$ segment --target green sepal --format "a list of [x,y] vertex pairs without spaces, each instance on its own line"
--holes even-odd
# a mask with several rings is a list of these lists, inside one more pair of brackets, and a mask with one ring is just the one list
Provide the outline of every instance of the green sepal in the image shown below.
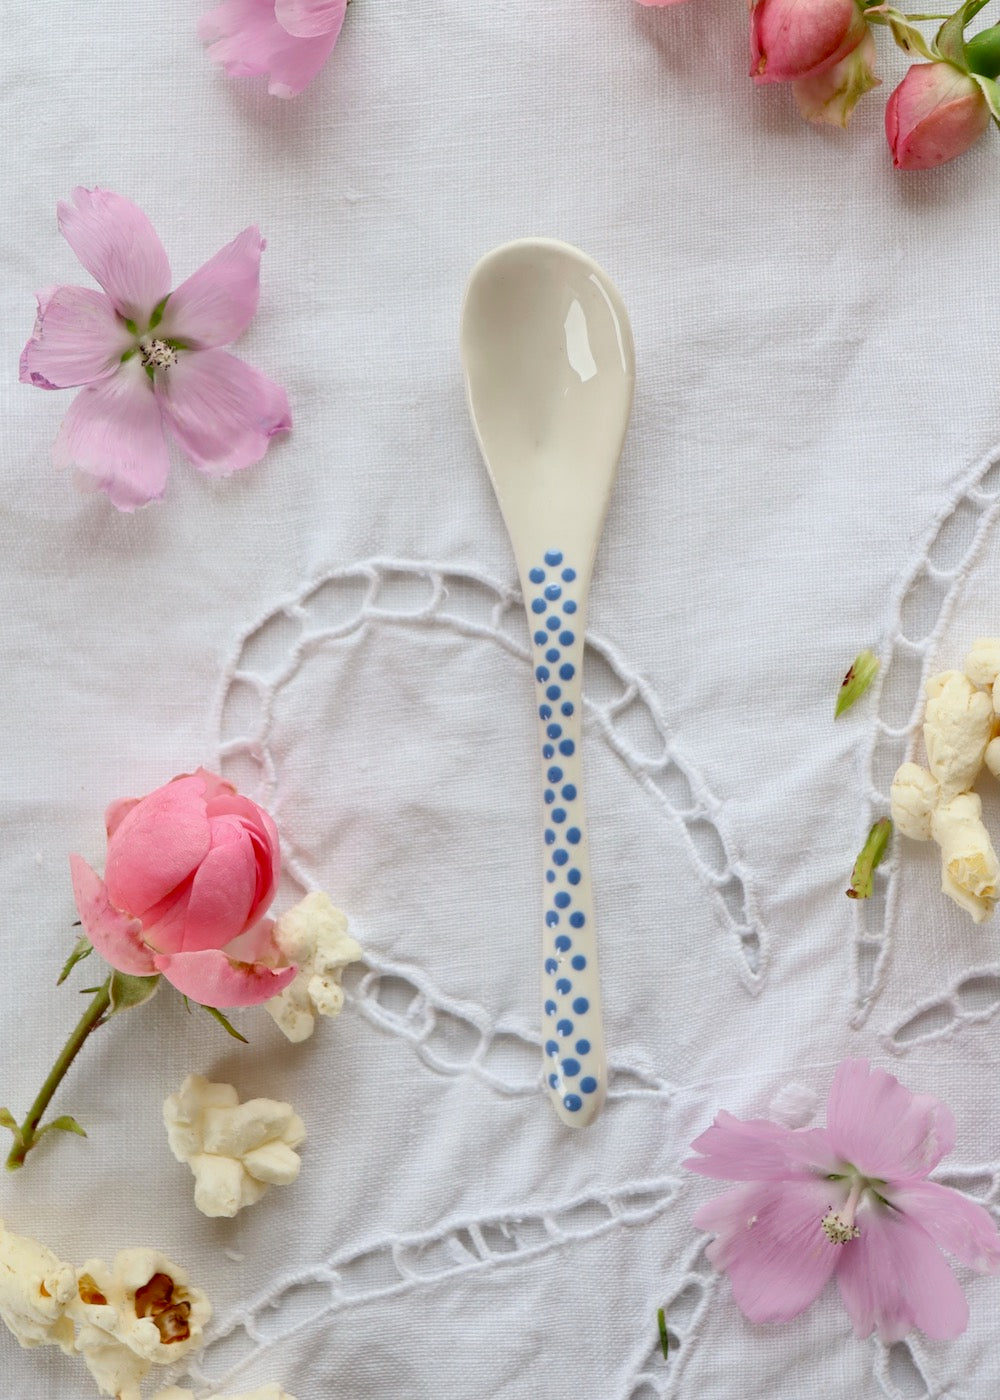
[[867,16],[871,22],[882,24],[889,28],[895,43],[909,56],[917,56],[933,61],[936,56],[928,44],[921,31],[911,21],[913,17],[906,15],[891,7],[887,6]]
[[20,1128],[9,1109],[5,1108],[0,1108],[0,1126],[9,1129],[16,1137],[20,1137]]
[[111,976],[109,990],[111,1002],[109,1016],[140,1006],[151,998],[157,992],[161,979],[160,974],[149,976],[137,976],[115,971]]
[[864,845],[855,862],[851,878],[851,885],[846,892],[848,898],[861,899],[872,897],[873,889],[873,872],[883,859],[891,837],[893,826],[891,819],[881,818],[872,826]]
[[132,320],[125,317],[124,322],[126,328],[130,334],[134,335],[138,334],[138,328],[136,323]]
[[170,294],[168,293],[156,306],[151,315],[148,329],[151,331],[155,330],[162,320],[165,308]]
[[89,956],[93,951],[93,947],[88,938],[83,936],[78,939],[73,950],[69,956],[57,980],[56,986],[63,984],[77,964]]
[[219,1023],[230,1036],[244,1044],[248,1044],[249,1042],[246,1037],[236,1030],[222,1012],[217,1008],[206,1006],[199,1003],[208,1014]]
[[657,1310],[657,1319],[660,1345],[664,1359],[669,1359],[669,1339],[666,1322],[665,1309],[662,1307]]
[[1000,23],[982,31],[966,41],[965,52],[971,75],[975,77],[981,76],[991,80],[997,78],[1000,73]]
[[62,1115],[41,1127],[34,1135],[36,1141],[46,1133],[53,1130],[68,1132],[86,1138],[87,1134],[80,1124],[71,1115]]
[[942,25],[937,34],[934,45],[937,56],[951,63],[962,72],[969,72],[969,68],[964,37],[964,30],[973,17],[980,11],[989,0],[966,0]]
[[983,92],[992,115],[995,121],[1000,125],[1000,85],[993,78],[973,72],[971,76]]
[[874,653],[869,650],[864,650],[857,656],[844,677],[838,693],[834,717],[838,717],[853,705],[867,690],[878,672],[880,663]]

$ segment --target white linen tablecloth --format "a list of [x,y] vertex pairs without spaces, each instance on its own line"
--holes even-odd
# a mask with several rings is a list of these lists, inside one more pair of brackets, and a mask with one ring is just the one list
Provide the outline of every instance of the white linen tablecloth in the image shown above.
[[[91,1136],[49,1142],[0,1187],[0,1217],[74,1261],[150,1242],[185,1265],[216,1307],[196,1383],[231,1393],[277,1379],[300,1400],[802,1400],[809,1395],[993,1400],[1000,1388],[994,1329],[1000,1282],[962,1272],[972,1322],[956,1343],[857,1341],[832,1286],[800,1320],[779,1328],[747,1324],[706,1259],[691,1213],[720,1188],[681,1169],[690,1143],[718,1111],[815,1123],[837,1061],[865,1055],[956,1111],[958,1145],[937,1176],[994,1205],[998,1180],[1000,947],[938,895],[933,851],[897,846],[870,907],[843,898],[852,862],[911,737],[921,668],[959,665],[973,636],[1000,633],[1000,507],[995,137],[937,173],[895,175],[883,143],[881,97],[862,103],[849,133],[806,127],[784,88],[754,90],[746,76],[744,11],[722,0],[652,11],[623,0],[354,1],[333,60],[304,96],[286,104],[211,68],[195,35],[200,0],[161,6],[8,0],[0,111],[7,193],[0,216],[3,499],[0,1102],[23,1114],[79,1008],[74,986],[52,987],[73,935],[68,852],[102,865],[104,805],[201,764],[220,769],[274,812],[287,858],[280,907],[317,885],[346,910],[365,951],[342,1016],[292,1047],[261,1011],[238,1014],[249,1048],[167,994],[95,1037],[56,1100]],[[538,1090],[539,831],[530,682],[513,559],[465,411],[456,329],[466,275],[490,246],[531,233],[575,242],[605,266],[631,311],[639,363],[635,411],[592,587],[585,760],[612,1078],[606,1110],[583,1134],[563,1129]],[[289,389],[295,430],[242,476],[212,484],[178,461],[163,504],[123,517],[49,466],[50,446],[71,395],[38,393],[15,382],[37,287],[86,280],[55,228],[55,204],[79,184],[116,189],[149,212],[180,280],[251,222],[266,235],[260,311],[237,351]],[[231,1221],[205,1221],[192,1207],[190,1175],[168,1155],[161,1101],[191,1071],[296,1104],[310,1131],[300,1181]],[[0,1389],[13,1400],[91,1395],[89,1377],[53,1349],[25,1353],[0,1333]],[[831,708],[843,670],[864,645],[880,652],[885,682],[835,725]],[[674,1343],[664,1362],[654,1319],[663,1304]],[[905,65],[883,45],[889,85]]]

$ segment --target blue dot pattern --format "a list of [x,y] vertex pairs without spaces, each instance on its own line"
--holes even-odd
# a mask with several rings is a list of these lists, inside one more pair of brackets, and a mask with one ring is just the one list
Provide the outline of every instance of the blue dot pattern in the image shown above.
[[[546,1038],[547,1081],[569,1114],[580,1113],[586,1098],[599,1092],[599,1082],[586,1060],[593,1047],[580,1018],[590,1010],[590,1002],[574,985],[574,977],[587,968],[587,957],[574,947],[572,932],[586,927],[586,914],[577,904],[583,877],[578,867],[586,861],[576,769],[580,717],[572,699],[563,699],[561,687],[553,681],[569,682],[580,676],[584,641],[578,619],[577,570],[565,562],[563,552],[552,548],[528,574],[531,587],[527,601],[530,613],[540,619],[533,634],[542,756],[549,765],[546,775],[550,784],[558,785],[559,807],[553,787],[545,789],[545,845],[553,848],[546,870],[545,1022],[548,1038],[555,1032],[559,1039]],[[553,723],[552,702],[558,702],[564,724]]]

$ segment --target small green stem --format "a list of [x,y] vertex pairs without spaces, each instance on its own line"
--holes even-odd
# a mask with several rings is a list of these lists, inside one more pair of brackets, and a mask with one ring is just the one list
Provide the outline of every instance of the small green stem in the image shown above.
[[37,1140],[37,1131],[47,1107],[70,1066],[90,1034],[101,1025],[111,1005],[110,977],[99,989],[60,1053],[21,1126],[6,1162],[7,1171],[14,1171],[24,1165],[26,1156]]

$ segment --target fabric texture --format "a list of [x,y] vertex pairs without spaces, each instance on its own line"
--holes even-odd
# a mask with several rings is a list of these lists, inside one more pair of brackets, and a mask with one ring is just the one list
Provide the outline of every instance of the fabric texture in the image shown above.
[[[1000,634],[1000,377],[994,256],[996,141],[989,135],[955,165],[904,177],[890,168],[879,94],[862,101],[848,134],[804,125],[786,88],[749,82],[744,10],[718,0],[659,8],[617,0],[554,0],[544,5],[354,0],[332,58],[304,95],[286,103],[212,68],[196,36],[201,0],[162,6],[12,0],[0,108],[9,197],[0,213],[2,413],[2,888],[6,977],[0,995],[0,1102],[22,1116],[75,1019],[87,976],[52,985],[74,938],[69,852],[102,870],[105,806],[205,764],[269,808],[282,836],[285,874],[276,913],[313,887],[328,891],[365,950],[340,1017],[291,1046],[263,1010],[233,1013],[248,1047],[167,992],[96,1035],[55,1101],[88,1129],[87,1141],[52,1134],[0,1191],[0,1217],[71,1260],[153,1245],[184,1266],[216,1308],[192,1387],[237,1394],[276,1380],[300,1400],[721,1400],[808,1396],[994,1399],[1000,1388],[994,1329],[1000,1281],[958,1268],[971,1322],[958,1341],[857,1342],[832,1286],[793,1324],[755,1327],[741,1316],[691,1217],[720,1188],[679,1166],[718,1111],[814,1126],[840,1059],[862,1055],[953,1109],[957,1144],[933,1178],[998,1208],[1000,963],[995,926],[977,927],[938,893],[933,850],[898,841],[865,903],[845,899],[852,864],[901,758],[918,752],[915,709],[922,673],[960,664],[975,636]],[[583,1134],[560,1125],[540,1090],[541,823],[526,628],[510,549],[465,410],[456,328],[468,272],[491,246],[532,233],[574,242],[607,269],[630,312],[638,350],[635,409],[591,589],[583,756],[611,1073],[607,1105]],[[260,310],[233,350],[288,391],[295,428],[238,477],[212,481],[175,459],[163,503],[126,518],[50,464],[68,398],[16,382],[38,290],[83,278],[55,223],[56,204],[80,184],[119,191],[144,209],[165,242],[177,284],[251,223],[264,235]],[[300,1180],[229,1221],[205,1221],[165,1140],[160,1105],[191,1072],[294,1105],[307,1126]],[[3,1332],[0,1369],[13,1400],[92,1393],[56,1349],[25,1353]],[[853,711],[832,720],[839,679],[863,646],[881,655],[880,679]],[[887,86],[907,66],[878,35]],[[1000,799],[983,779],[985,819],[1000,833]],[[655,1329],[661,1305],[672,1340],[664,1361]]]

